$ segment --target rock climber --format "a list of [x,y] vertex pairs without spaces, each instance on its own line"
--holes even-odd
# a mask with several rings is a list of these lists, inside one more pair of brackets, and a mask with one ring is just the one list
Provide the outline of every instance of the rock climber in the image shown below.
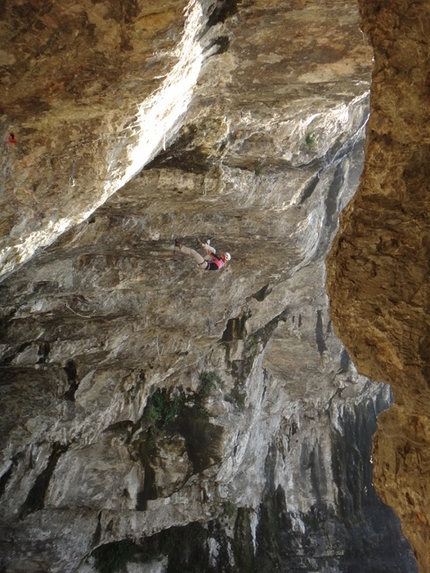
[[175,246],[182,252],[193,257],[196,261],[199,268],[203,270],[219,270],[224,266],[226,262],[231,260],[231,256],[228,252],[222,253],[218,256],[216,253],[216,249],[210,245],[210,239],[205,243],[200,243],[200,246],[206,250],[206,254],[203,258],[196,250],[183,246],[176,238],[175,242]]

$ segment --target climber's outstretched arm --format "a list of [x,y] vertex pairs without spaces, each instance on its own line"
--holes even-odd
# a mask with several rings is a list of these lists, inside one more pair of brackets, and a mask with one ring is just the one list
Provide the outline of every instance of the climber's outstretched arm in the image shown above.
[[215,254],[216,253],[216,249],[207,243],[201,243],[201,246],[205,249],[207,253]]

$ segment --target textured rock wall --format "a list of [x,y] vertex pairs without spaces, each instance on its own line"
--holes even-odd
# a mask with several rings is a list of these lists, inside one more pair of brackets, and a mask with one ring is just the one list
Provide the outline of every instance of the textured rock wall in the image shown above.
[[406,2],[376,3],[362,0],[360,4],[364,29],[372,42],[375,58],[371,100],[371,112],[367,137],[366,164],[360,189],[343,214],[341,229],[329,258],[329,289],[334,323],[360,371],[373,379],[391,383],[396,405],[380,417],[375,447],[376,470],[375,478],[380,495],[401,517],[403,530],[415,548],[421,571],[430,571],[430,519],[428,469],[430,454],[429,412],[430,408],[428,343],[429,339],[429,243],[428,239],[429,211],[429,40],[430,8],[427,2]]
[[[100,2],[85,1],[73,2],[64,0],[56,3],[48,2],[42,7],[36,2],[26,1],[3,3],[1,18],[2,47],[0,53],[2,72],[1,132],[3,141],[1,198],[2,210],[0,257],[3,276],[31,257],[37,248],[49,244],[67,229],[83,220],[137,172],[162,146],[189,103],[203,61],[202,48],[197,39],[207,18],[205,12],[211,2],[165,0],[118,2],[108,0]],[[14,135],[17,144],[7,142],[10,132]]]
[[[370,51],[359,28],[356,5],[343,2],[201,2],[63,2],[41,6],[34,2],[5,3],[2,10],[5,105],[2,115],[5,153],[3,157],[4,261],[1,289],[1,450],[0,491],[2,568],[8,573],[46,571],[114,571],[142,572],[275,570],[390,573],[416,570],[409,546],[401,537],[398,519],[374,496],[369,447],[376,415],[392,402],[388,389],[359,375],[332,329],[327,306],[324,259],[337,226],[338,214],[353,195],[361,172],[364,128],[368,115]],[[234,260],[219,273],[200,273],[193,260],[172,248],[175,236],[190,247],[210,235],[217,249],[231,251]]]

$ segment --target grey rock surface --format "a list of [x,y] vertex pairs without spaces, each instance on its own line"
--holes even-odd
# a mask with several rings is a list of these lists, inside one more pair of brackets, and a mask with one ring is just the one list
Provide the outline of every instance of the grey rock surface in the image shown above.
[[[116,148],[123,161],[95,176],[83,166],[74,173],[80,194],[60,200],[64,183],[38,207],[76,212],[67,225],[33,241],[22,257],[8,259],[0,287],[2,322],[0,354],[2,400],[0,493],[2,566],[7,573],[45,571],[86,573],[113,570],[134,572],[225,571],[413,572],[415,568],[410,548],[402,538],[397,518],[375,497],[371,475],[371,440],[377,414],[392,403],[389,389],[358,375],[331,327],[324,284],[324,259],[337,227],[338,213],[355,192],[362,167],[364,129],[368,113],[369,53],[359,30],[355,5],[332,1],[323,7],[312,2],[228,3],[190,3],[207,11],[200,15],[189,39],[201,66],[185,116],[170,109],[180,94],[167,102],[153,132],[136,127],[133,142]],[[193,248],[208,237],[219,251],[231,251],[233,260],[217,273],[200,271],[193,260],[174,248],[174,238]],[[89,148],[86,165],[100,168],[99,156],[108,157],[119,128],[105,125],[102,106],[96,129],[107,129],[109,144]],[[33,237],[36,214],[32,210],[24,225],[6,238],[8,252],[22,253],[10,237]],[[136,89],[154,96],[143,77]],[[132,178],[127,166],[147,167]],[[161,137],[158,128],[169,116],[171,122]],[[7,169],[16,170],[15,158],[8,158]],[[144,149],[134,164],[130,158]]]

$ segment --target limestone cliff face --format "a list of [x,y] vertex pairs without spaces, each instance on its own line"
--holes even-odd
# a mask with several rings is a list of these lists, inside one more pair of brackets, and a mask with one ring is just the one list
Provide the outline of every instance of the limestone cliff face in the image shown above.
[[[401,536],[398,519],[376,496],[372,486],[371,439],[377,414],[391,405],[390,390],[358,374],[332,329],[327,306],[324,259],[337,227],[338,214],[354,193],[361,173],[371,53],[360,30],[356,4],[270,1],[238,2],[66,2],[39,5],[35,2],[5,3],[1,12],[3,35],[3,185],[1,383],[2,397],[0,495],[2,568],[8,573],[46,571],[106,572],[244,571],[409,572],[417,570],[409,545]],[[231,252],[234,260],[221,271],[207,274],[172,246],[175,237],[193,248],[209,236],[218,250]]]
[[170,131],[187,108],[202,62],[202,47],[197,39],[207,18],[203,11],[212,7],[210,2],[167,0],[117,2],[84,0],[77,2],[47,2],[43,8],[30,1],[3,3],[1,26],[2,47],[0,58],[3,72],[1,109],[3,142],[7,142],[9,133],[13,133],[16,144],[5,144],[5,152],[2,156],[2,242],[1,246],[2,274],[8,273],[20,263],[29,259],[38,247],[48,244],[70,227],[83,220],[143,166],[164,143]]
[[429,42],[430,8],[427,2],[397,2],[381,5],[362,0],[361,5],[364,28],[374,47],[375,60],[365,168],[360,189],[343,214],[341,229],[329,259],[329,288],[335,325],[360,371],[376,380],[389,382],[393,389],[395,406],[379,418],[379,429],[375,443],[376,479],[378,491],[384,501],[394,507],[402,522],[403,530],[415,548],[421,571],[430,571],[430,519],[428,467],[430,457],[429,426],[429,290],[429,243],[428,239],[429,209]]

